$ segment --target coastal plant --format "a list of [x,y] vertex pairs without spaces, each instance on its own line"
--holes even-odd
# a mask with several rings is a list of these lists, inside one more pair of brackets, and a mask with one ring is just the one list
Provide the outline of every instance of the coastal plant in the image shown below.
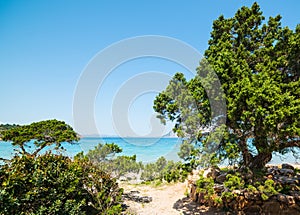
[[205,193],[205,198],[208,198],[214,195],[215,194],[214,187],[214,180],[210,177],[205,177],[203,176],[203,172],[201,173],[199,173],[199,178],[196,182],[197,189],[196,191],[200,193]]
[[264,201],[268,199],[272,196],[278,194],[278,192],[275,187],[275,182],[271,179],[267,179],[266,181],[265,179],[264,185],[262,185],[258,186],[258,190],[260,191],[261,195],[261,196]]
[[[193,79],[187,80],[182,73],[175,74],[164,91],[157,96],[154,102],[154,109],[158,114],[158,118],[164,123],[169,120],[174,122],[174,132],[183,139],[180,155],[186,161],[192,161],[199,166],[195,160],[201,160],[206,165],[227,160],[237,162],[240,167],[248,167],[252,170],[261,169],[271,160],[274,152],[281,154],[292,152],[299,152],[300,134],[300,74],[299,70],[300,34],[300,24],[296,25],[295,31],[281,25],[281,15],[265,19],[258,4],[254,3],[251,7],[241,7],[232,18],[226,18],[222,15],[213,22],[211,37],[208,43],[208,47]],[[223,98],[226,102],[226,109],[219,104]],[[221,87],[216,87],[219,80]],[[217,108],[225,110],[225,114]],[[218,93],[223,91],[223,95]]]
[[160,157],[155,163],[151,163],[145,164],[143,169],[142,172],[141,179],[147,181],[151,181],[156,180],[165,181],[169,183],[172,182],[182,181],[183,182],[187,177],[190,171],[189,165],[184,164],[180,161],[176,162],[172,161],[173,160],[167,161],[164,157]]
[[224,182],[224,186],[230,190],[231,191],[236,190],[243,189],[245,184],[244,180],[242,179],[240,174],[238,173],[234,173],[236,174],[227,174],[226,176],[226,180]]
[[109,172],[113,176],[117,178],[124,176],[129,180],[135,175],[136,178],[140,173],[140,179],[146,182],[154,181],[158,181],[163,182],[163,181],[170,182],[183,181],[188,175],[191,170],[190,163],[175,162],[171,160],[167,161],[165,157],[160,157],[154,162],[144,164],[141,162],[137,162],[136,155],[129,156],[121,155],[116,155],[122,152],[122,148],[114,143],[107,143],[103,144],[99,143],[94,149],[88,151],[86,157],[92,162],[104,171]]
[[1,202],[0,207],[0,214],[115,214],[120,213],[121,209],[120,205],[122,190],[117,185],[116,181],[107,174],[82,157],[77,157],[73,160],[64,156],[47,153],[35,157],[28,155],[15,156],[10,162],[0,166],[0,187],[1,185],[0,198]]
[[[31,123],[30,125],[14,126],[1,132],[3,142],[4,141],[11,141],[12,145],[17,147],[17,154],[26,155],[37,156],[42,150],[48,146],[54,146],[54,150],[64,150],[62,143],[67,142],[71,144],[75,144],[79,140],[79,136],[73,129],[73,128],[64,122],[53,119],[54,120],[48,120],[37,122]],[[33,142],[34,148],[30,146],[30,142]]]
[[8,130],[19,126],[20,125],[12,124],[0,124],[0,140],[2,140],[2,132],[5,132],[3,131]]
[[93,162],[98,163],[102,162],[109,161],[115,158],[115,155],[122,152],[122,148],[120,148],[117,144],[113,143],[108,143],[102,144],[100,143],[94,147],[94,149],[88,151],[87,155],[89,159]]
[[121,176],[125,176],[129,173],[139,174],[142,169],[143,169],[143,165],[142,162],[137,162],[136,159],[136,155],[131,156],[127,156],[123,155],[122,156],[118,156],[113,160],[111,161],[111,165],[108,165],[111,167],[111,171],[113,172],[115,177],[118,178]]
[[86,155],[87,158],[96,165],[104,171],[108,172],[113,176],[117,178],[122,177],[120,176],[125,176],[130,173],[138,174],[143,168],[143,166],[142,162],[137,162],[136,159],[136,155],[129,156],[121,155],[116,155],[122,152],[122,148],[117,145],[118,144],[112,143],[107,143],[103,144],[99,143],[94,149],[88,151]]

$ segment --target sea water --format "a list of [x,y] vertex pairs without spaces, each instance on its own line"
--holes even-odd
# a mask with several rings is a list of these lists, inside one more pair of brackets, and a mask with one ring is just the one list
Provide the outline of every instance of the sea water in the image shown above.
[[[121,147],[123,151],[119,155],[126,155],[130,156],[135,155],[137,156],[137,161],[148,162],[152,162],[156,160],[162,156],[169,160],[173,160],[177,161],[179,158],[177,154],[181,143],[181,139],[177,138],[131,138],[109,137],[105,137],[101,138],[97,137],[85,137],[81,138],[79,142],[74,144],[64,143],[62,145],[66,151],[60,152],[66,155],[72,157],[78,153],[82,151],[86,154],[90,150],[94,149],[99,143],[103,144],[108,143],[114,143]],[[18,150],[18,147],[12,146],[10,142],[6,142],[0,141],[0,157],[8,159],[12,157],[15,151]],[[35,149],[33,142],[27,144],[26,150],[33,152]],[[53,148],[47,147],[40,152],[42,153]]]
[[[78,153],[83,151],[86,154],[90,150],[94,149],[100,142],[101,144],[108,143],[114,143],[121,147],[123,151],[118,155],[126,155],[130,156],[135,155],[137,156],[137,161],[141,161],[146,163],[153,162],[163,155],[166,159],[171,160],[178,161],[179,159],[178,154],[182,140],[179,138],[131,138],[109,137],[105,137],[101,138],[97,137],[85,137],[81,138],[79,142],[74,144],[64,143],[61,145],[66,149],[60,153],[72,157]],[[14,146],[9,142],[0,141],[0,158],[10,159],[18,148],[19,147]],[[283,162],[294,163],[298,163],[298,159],[295,159],[291,152],[283,156],[280,156],[274,153],[273,154],[273,158],[270,164],[279,164]],[[33,142],[30,142],[26,148],[26,149],[33,152],[35,148]],[[48,147],[40,152],[43,153],[52,148]]]

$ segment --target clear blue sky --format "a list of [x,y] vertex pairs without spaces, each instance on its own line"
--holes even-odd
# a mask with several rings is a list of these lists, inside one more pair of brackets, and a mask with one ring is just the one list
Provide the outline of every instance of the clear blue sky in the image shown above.
[[[207,1],[193,0],[186,1],[178,0],[153,0],[149,1],[135,0],[122,1],[110,0],[87,1],[81,0],[76,1],[50,0],[46,1],[34,0],[21,1],[11,0],[0,0],[0,122],[24,124],[45,119],[57,118],[73,125],[72,109],[73,97],[77,82],[84,68],[94,55],[106,47],[120,40],[135,36],[148,35],[159,35],[172,37],[184,41],[203,53],[206,48],[210,34],[212,23],[221,13],[230,18],[243,5],[250,6],[254,1],[211,0]],[[115,134],[111,120],[111,110],[112,98],[122,83],[131,77],[140,73],[150,71],[164,72],[171,75],[178,71],[186,72],[184,68],[173,63],[157,59],[144,59],[133,61],[120,66],[106,81],[95,101],[95,116],[97,124],[102,134]],[[293,29],[300,20],[300,0],[295,0],[267,0],[258,2],[266,17],[273,16],[279,14],[283,15],[282,24]],[[133,103],[129,112],[130,122],[134,130],[141,134],[147,134],[149,127],[149,118],[152,113],[152,103],[155,93],[150,93],[140,97]]]

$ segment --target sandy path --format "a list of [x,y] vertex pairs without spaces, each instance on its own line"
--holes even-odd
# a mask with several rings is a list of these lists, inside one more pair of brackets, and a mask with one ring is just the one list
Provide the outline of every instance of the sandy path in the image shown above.
[[[121,185],[124,189],[125,192],[133,191],[140,191],[139,196],[149,196],[153,199],[151,203],[137,203],[133,201],[126,200],[124,203],[130,207],[127,210],[127,214],[150,215],[177,215],[181,214],[185,215],[204,214],[216,214],[217,211],[212,211],[208,208],[202,207],[195,203],[190,201],[184,194],[186,187],[184,183],[177,183],[175,184],[171,184],[163,185],[158,187],[154,187],[149,185]],[[222,213],[217,213],[218,214]]]

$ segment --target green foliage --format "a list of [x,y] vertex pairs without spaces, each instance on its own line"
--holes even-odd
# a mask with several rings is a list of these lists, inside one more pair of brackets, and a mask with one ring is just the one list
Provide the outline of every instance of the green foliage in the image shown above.
[[36,150],[30,155],[36,156],[41,150],[47,146],[55,145],[55,150],[63,149],[61,142],[68,142],[72,144],[79,139],[78,135],[73,131],[72,127],[66,124],[65,122],[56,120],[50,120],[35,122],[29,125],[17,126],[2,132],[2,137],[3,141],[12,141],[12,145],[20,147],[20,153],[29,155],[30,153],[26,149],[27,144],[31,141],[34,141],[34,145],[36,146]]
[[119,156],[115,158],[117,159],[112,160],[109,166],[116,177],[124,176],[128,173],[134,173],[138,174],[141,170],[143,167],[143,166],[142,162],[137,162],[136,159],[136,155],[132,155],[134,156]]
[[130,156],[115,156],[115,154],[123,151],[114,143],[107,143],[103,145],[99,143],[94,149],[89,151],[86,156],[94,163],[100,167],[103,171],[110,172],[112,176],[119,178],[121,176],[125,176],[128,180],[133,179],[127,176],[134,177],[132,173],[136,174],[136,176],[141,173],[141,180],[148,181],[165,181],[169,182],[176,181],[183,181],[191,170],[190,164],[182,164],[181,162],[167,161],[164,157],[160,157],[156,162],[143,164],[142,162],[136,162],[136,155]]
[[226,177],[226,181],[224,183],[225,187],[232,191],[233,190],[243,189],[245,184],[244,180],[241,177],[239,173],[234,173],[236,174],[227,174]]
[[99,143],[93,150],[89,150],[89,151],[87,154],[88,157],[91,161],[96,162],[100,162],[110,160],[114,158],[115,154],[123,152],[122,151],[122,150],[117,144],[113,143],[107,143],[103,145],[104,144]]
[[258,191],[256,187],[252,185],[248,185],[246,189],[246,191],[251,192],[249,193],[254,193],[258,192]]
[[210,177],[207,178],[203,176],[203,172],[199,174],[199,178],[196,182],[197,187],[197,191],[203,193],[207,194],[207,197],[211,197],[215,192],[214,191],[214,180]]
[[122,190],[119,189],[117,183],[107,174],[86,160],[79,156],[73,161],[68,157],[46,153],[46,154],[35,157],[29,155],[15,156],[11,161],[0,167],[0,183],[1,187],[0,198],[1,202],[0,207],[0,214],[100,214],[115,214],[120,213],[121,208],[119,203],[121,199]]
[[[183,137],[185,141],[180,155],[187,160],[193,160],[205,156],[209,159],[201,159],[216,162],[226,159],[254,169],[261,169],[272,157],[272,152],[277,152],[283,154],[299,146],[300,137],[300,65],[299,61],[300,43],[300,25],[297,25],[294,31],[280,25],[281,16],[270,17],[266,22],[258,4],[254,3],[251,8],[241,7],[232,18],[226,18],[222,15],[213,22],[213,29],[211,33],[211,38],[208,42],[209,46],[197,70],[197,75],[192,79],[187,81],[182,73],[177,73],[169,83],[166,89],[157,96],[154,102],[154,109],[163,123],[169,120],[175,122],[174,130],[179,137]],[[222,98],[221,90],[225,94],[227,116],[225,127],[218,130],[224,117],[219,109],[225,108],[219,105]],[[218,88],[217,79],[221,82],[222,89]],[[214,113],[210,107],[217,107]],[[212,132],[203,132],[207,128]],[[206,154],[216,153],[211,157]],[[222,142],[217,141],[223,137]]]
[[186,165],[181,163],[182,162],[167,161],[164,157],[160,157],[155,163],[149,163],[145,165],[144,166],[143,171],[141,177],[141,179],[147,181],[151,181],[156,180],[165,181],[169,183],[171,182],[184,181],[191,170]]
[[0,142],[2,139],[2,135],[3,137],[2,132],[3,132],[10,129],[18,127],[20,125],[12,124],[0,124]]
[[126,174],[131,173],[139,173],[139,172],[143,167],[142,163],[140,162],[136,162],[136,155],[130,156],[117,156],[115,155],[122,152],[122,150],[119,146],[114,143],[107,143],[103,145],[103,144],[99,143],[93,150],[89,150],[87,154],[87,158],[104,171],[109,173],[113,176],[117,178],[121,176],[126,176]]
[[273,180],[269,179],[267,179],[264,184],[265,185],[262,185],[258,186],[258,189],[261,193],[261,197],[264,201],[268,199],[272,196],[277,194],[278,192],[275,187],[275,182]]
[[20,125],[12,124],[0,124],[0,136],[3,131],[18,127]]

